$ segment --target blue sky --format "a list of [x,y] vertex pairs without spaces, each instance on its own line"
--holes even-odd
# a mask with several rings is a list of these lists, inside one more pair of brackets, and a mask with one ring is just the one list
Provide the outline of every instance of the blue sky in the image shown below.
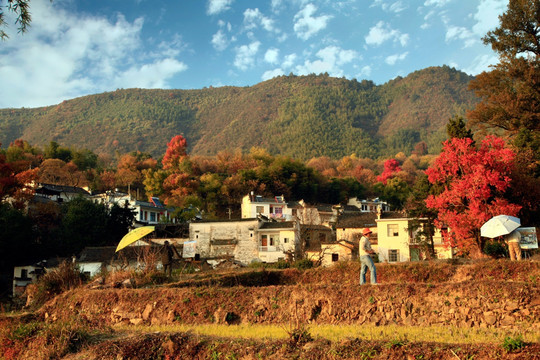
[[250,86],[279,75],[292,73],[298,75],[328,72],[331,76],[373,80],[377,85],[426,67],[448,65],[474,76],[498,61],[492,50],[480,41],[486,32],[498,26],[498,16],[506,10],[508,0],[267,0],[53,0],[31,0],[32,26],[24,35],[18,34],[11,18],[7,20],[9,39],[0,43],[0,108],[49,106],[76,97],[124,88],[157,88],[198,89],[211,86]]

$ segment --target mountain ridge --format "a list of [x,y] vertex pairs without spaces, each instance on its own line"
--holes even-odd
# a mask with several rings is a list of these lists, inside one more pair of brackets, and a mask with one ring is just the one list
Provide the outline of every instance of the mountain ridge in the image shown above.
[[465,111],[474,107],[478,100],[467,86],[472,77],[448,66],[422,69],[379,86],[368,80],[357,81],[331,77],[326,74],[301,76],[281,76],[247,87],[228,86],[190,90],[164,89],[124,89],[79,97],[51,106],[28,109],[0,109],[0,142],[6,145],[19,137],[34,145],[43,146],[53,140],[63,145],[109,154],[142,151],[158,157],[164,153],[167,143],[173,136],[181,134],[187,139],[190,153],[197,155],[214,155],[220,151],[240,149],[246,151],[255,146],[263,147],[271,153],[306,160],[313,157],[324,156],[339,158],[353,153],[360,157],[378,157],[392,155],[399,151],[410,152],[416,143],[424,140],[432,152],[437,152],[441,141],[445,139],[445,126],[449,118],[455,115],[464,115]]

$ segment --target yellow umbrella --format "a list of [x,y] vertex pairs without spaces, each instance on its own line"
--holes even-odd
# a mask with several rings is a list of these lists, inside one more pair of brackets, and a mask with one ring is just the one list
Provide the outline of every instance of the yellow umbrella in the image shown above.
[[155,226],[143,226],[145,227],[140,227],[135,229],[131,231],[122,238],[118,245],[116,249],[116,253],[117,252],[122,249],[135,242],[155,230]]

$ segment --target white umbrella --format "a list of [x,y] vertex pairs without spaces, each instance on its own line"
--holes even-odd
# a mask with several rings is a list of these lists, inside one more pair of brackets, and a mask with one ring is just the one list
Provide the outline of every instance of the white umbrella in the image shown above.
[[499,215],[492,218],[482,225],[481,230],[481,236],[486,237],[493,238],[504,235],[508,234],[519,227],[520,227],[521,223],[519,218],[507,215]]

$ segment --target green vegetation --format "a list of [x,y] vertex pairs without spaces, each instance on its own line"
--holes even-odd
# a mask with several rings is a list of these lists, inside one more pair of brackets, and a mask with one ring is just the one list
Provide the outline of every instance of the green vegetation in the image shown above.
[[189,152],[194,155],[216,155],[219,151],[240,149],[246,152],[254,146],[261,146],[274,155],[279,154],[302,160],[325,155],[335,159],[354,153],[361,157],[377,158],[401,152],[410,153],[418,142],[425,141],[431,153],[437,153],[445,136],[444,129],[449,118],[455,115],[462,115],[478,101],[466,86],[472,78],[454,69],[445,66],[424,69],[379,86],[370,81],[361,81],[333,78],[327,75],[281,76],[250,87],[226,87],[195,90],[155,90],[129,89],[76,98],[54,106],[30,109],[0,109],[0,143],[7,144],[19,138],[42,147],[49,141],[88,148],[98,154],[111,154],[138,151],[160,156],[172,134],[183,134],[190,146]]
[[507,352],[511,352],[522,348],[526,345],[521,335],[518,335],[514,337],[510,336],[506,336],[503,341],[502,346]]

